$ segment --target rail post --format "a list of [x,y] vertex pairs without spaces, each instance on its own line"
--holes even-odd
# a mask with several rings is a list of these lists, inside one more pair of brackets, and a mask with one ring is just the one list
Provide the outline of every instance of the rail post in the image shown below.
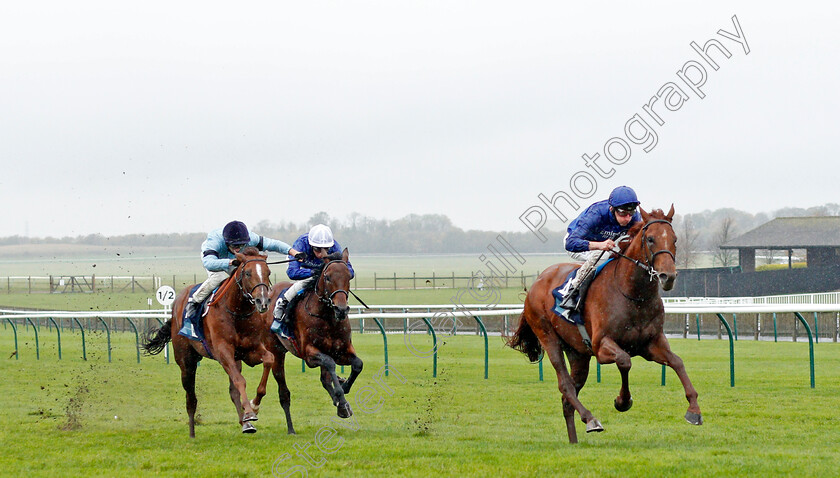
[[[169,359],[169,355],[168,351],[169,343],[166,343],[164,351],[166,365],[170,363]],[[160,318],[155,317],[155,319],[160,325],[160,327],[163,327],[164,323]]]
[[111,353],[111,345],[110,330],[107,324],[102,318],[103,317],[97,317],[97,319],[101,322],[105,329],[107,338],[108,356],[108,360],[109,364],[112,360]]
[[802,315],[798,312],[794,312],[795,316],[801,321],[805,328],[808,335],[809,345],[810,372],[810,384],[811,388],[815,388],[814,354],[813,339],[811,330],[809,325]]
[[730,353],[730,386],[733,387],[735,386],[735,380],[734,375],[735,371],[734,366],[734,343],[733,339],[732,330],[726,320],[721,313],[716,313],[717,316],[726,329],[729,337]]
[[778,342],[777,320],[777,315],[774,311],[773,315],[774,337],[774,342]]
[[82,336],[83,356],[83,360],[87,360],[86,356],[86,352],[85,335],[84,328],[78,318],[74,317],[72,319],[78,326],[81,332]]
[[474,315],[474,317],[478,324],[484,336],[485,347],[484,360],[484,378],[488,380],[489,352],[488,337],[486,329],[480,317]]
[[132,320],[131,318],[126,318],[126,319],[132,327],[134,331],[136,340],[136,358],[138,365],[140,362],[140,352],[139,335],[138,330],[135,324]]
[[386,333],[382,323],[379,318],[374,318],[375,322],[379,328],[383,338],[384,352],[385,376],[388,376],[389,365],[388,356],[388,350]]
[[60,361],[62,357],[61,345],[61,341],[60,328],[53,318],[48,316],[48,320],[52,322],[52,323],[55,327],[57,333],[58,349],[58,357]]
[[17,332],[15,324],[8,318],[5,318],[6,323],[7,322],[11,325],[14,335],[15,351],[14,355],[15,355],[16,360],[19,360],[19,352],[18,343]]
[[36,360],[40,360],[39,345],[39,333],[37,328],[35,324],[31,319],[31,318],[27,317],[24,322],[28,322],[33,326],[33,330],[35,334],[36,350]]

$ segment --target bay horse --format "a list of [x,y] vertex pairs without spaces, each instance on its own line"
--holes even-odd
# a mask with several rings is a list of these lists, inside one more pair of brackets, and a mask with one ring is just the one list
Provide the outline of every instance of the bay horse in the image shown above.
[[[255,433],[256,429],[251,422],[258,419],[246,395],[246,382],[241,372],[243,362],[252,367],[261,363],[268,369],[274,366],[275,356],[266,346],[270,333],[264,315],[269,308],[271,297],[270,271],[266,261],[267,256],[260,253],[255,247],[249,246],[236,255],[237,267],[231,276],[220,285],[208,307],[208,311],[202,320],[206,344],[178,335],[183,319],[183,312],[192,286],[180,292],[173,305],[172,317],[156,330],[151,330],[144,339],[143,348],[149,354],[159,354],[171,340],[175,359],[181,370],[181,381],[186,394],[186,405],[189,418],[189,430],[191,439],[195,437],[195,415],[197,404],[195,389],[196,368],[200,360],[206,357],[217,360],[228,374],[230,381],[229,391],[231,399],[235,406],[243,433]],[[265,394],[265,383],[261,394]]]
[[[622,413],[633,405],[627,381],[633,355],[647,360],[670,366],[677,374],[684,388],[689,405],[685,418],[690,424],[701,425],[702,419],[696,392],[687,374],[682,360],[672,352],[663,330],[664,306],[659,293],[659,287],[667,291],[673,288],[676,277],[676,235],[671,224],[675,209],[672,205],[668,215],[657,209],[648,213],[640,208],[642,220],[629,229],[629,245],[625,242],[621,254],[608,263],[592,282],[582,307],[582,314],[586,331],[591,338],[591,350],[587,347],[577,327],[553,313],[555,301],[551,291],[561,285],[577,264],[558,264],[551,266],[540,274],[527,294],[518,329],[506,342],[509,346],[526,354],[532,362],[538,361],[544,350],[556,371],[559,389],[562,394],[563,411],[570,443],[578,443],[573,415],[577,411],[588,432],[603,431],[602,425],[581,403],[578,396],[587,379],[592,355],[601,364],[616,363],[621,376],[621,388],[613,406]],[[566,367],[563,354],[568,358],[571,374]]]
[[[287,306],[287,315],[294,340],[282,339],[273,334],[271,338],[276,346],[275,350],[274,376],[278,383],[280,398],[286,416],[289,434],[295,434],[289,411],[290,394],[285,382],[283,370],[286,352],[303,359],[309,368],[321,367],[320,381],[337,408],[337,416],[348,419],[354,413],[345,397],[363,368],[363,361],[357,356],[351,340],[351,328],[347,317],[349,310],[348,300],[351,276],[348,264],[349,253],[346,248],[340,253],[336,252],[324,258],[324,264],[313,272],[313,280]],[[280,295],[291,283],[277,283],[272,289],[271,302],[275,304]],[[335,365],[350,365],[351,375],[345,381],[336,374]],[[262,395],[258,394],[253,402],[258,406],[266,387],[261,385]],[[266,380],[266,372],[262,380]]]

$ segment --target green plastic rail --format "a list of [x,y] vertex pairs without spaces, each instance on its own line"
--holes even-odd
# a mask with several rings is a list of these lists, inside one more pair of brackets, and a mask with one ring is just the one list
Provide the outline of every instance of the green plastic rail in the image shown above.
[[809,325],[802,315],[798,312],[794,312],[795,316],[799,319],[804,326],[808,335],[809,342],[810,376],[810,384],[811,388],[815,388],[815,375],[814,352],[814,343],[811,330]]

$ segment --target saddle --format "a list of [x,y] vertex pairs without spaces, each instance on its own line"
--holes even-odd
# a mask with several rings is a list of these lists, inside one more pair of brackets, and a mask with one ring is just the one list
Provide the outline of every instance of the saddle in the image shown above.
[[570,311],[568,318],[562,314],[566,309],[559,307],[564,298],[563,291],[565,291],[568,284],[576,275],[580,268],[573,269],[567,276],[563,283],[552,291],[555,301],[553,312],[568,322],[575,325],[584,325],[582,314],[583,307],[582,305],[585,301],[589,286],[594,279],[601,271],[613,258],[610,258],[594,270],[592,278],[583,285],[579,292],[580,296],[578,309]]

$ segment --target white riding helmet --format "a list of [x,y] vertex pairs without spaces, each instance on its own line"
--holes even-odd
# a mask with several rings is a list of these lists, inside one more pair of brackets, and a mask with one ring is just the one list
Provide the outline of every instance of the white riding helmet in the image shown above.
[[311,246],[316,247],[332,247],[334,244],[334,240],[332,232],[330,228],[323,224],[318,224],[311,228],[308,235],[308,241]]

